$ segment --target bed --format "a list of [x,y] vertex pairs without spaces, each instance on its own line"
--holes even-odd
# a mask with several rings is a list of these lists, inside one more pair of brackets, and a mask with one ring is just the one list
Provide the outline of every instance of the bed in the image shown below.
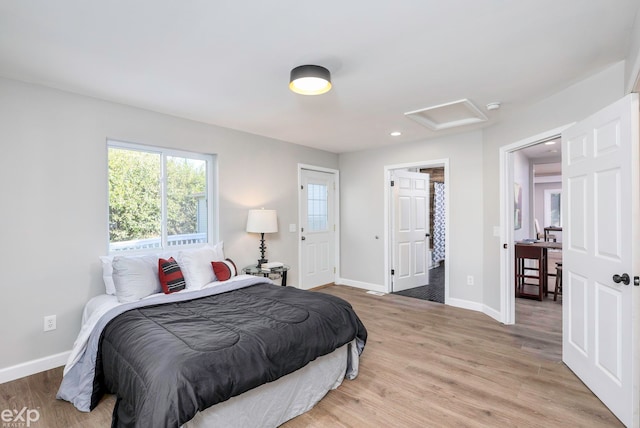
[[[217,278],[198,287],[187,287],[171,294],[153,293],[137,299],[121,299],[118,293],[97,296],[88,303],[83,314],[83,325],[66,367],[57,397],[71,402],[79,411],[91,411],[105,392],[117,394],[113,416],[113,427],[277,426],[311,408],[330,390],[339,386],[345,377],[352,379],[358,374],[359,356],[366,342],[367,331],[349,304],[343,300],[331,295],[278,286],[265,278],[243,275],[233,276],[222,281]],[[113,268],[117,287],[117,269]],[[188,271],[190,263],[182,263]]]

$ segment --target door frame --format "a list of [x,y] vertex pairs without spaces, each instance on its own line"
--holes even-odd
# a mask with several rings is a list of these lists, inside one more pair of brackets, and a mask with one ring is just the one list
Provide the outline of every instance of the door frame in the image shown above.
[[[449,158],[440,159],[400,164],[384,165],[384,180],[383,184],[384,194],[384,263],[385,275],[384,286],[387,293],[391,293],[391,267],[393,263],[393,243],[391,239],[393,224],[392,220],[393,200],[390,184],[391,176],[393,170],[412,168],[424,168],[443,167],[445,180],[445,249],[446,259],[449,259],[451,254],[450,245],[450,235],[449,231],[450,219],[450,197]],[[449,300],[449,268],[451,263],[445,261],[445,305]]]
[[[336,278],[340,278],[340,196],[340,179],[339,170],[335,169],[306,164],[298,163],[297,168],[297,189],[300,190],[302,185],[302,171],[307,170],[325,173],[333,174],[335,182],[335,187],[333,195],[334,199],[334,221],[335,225],[334,242],[334,261],[335,271],[333,277],[334,283]],[[302,203],[301,192],[298,191],[298,211],[297,220],[298,224],[296,231],[298,254],[298,281],[299,287],[302,287],[303,274],[302,271],[302,244],[300,226],[303,222],[302,215]]]
[[515,324],[515,318],[514,265],[513,261],[515,257],[514,240],[514,220],[513,216],[514,196],[513,186],[514,180],[514,167],[512,155],[515,151],[560,137],[563,131],[573,125],[572,123],[553,129],[549,130],[525,139],[500,147],[500,191],[500,253],[500,322],[507,325]]

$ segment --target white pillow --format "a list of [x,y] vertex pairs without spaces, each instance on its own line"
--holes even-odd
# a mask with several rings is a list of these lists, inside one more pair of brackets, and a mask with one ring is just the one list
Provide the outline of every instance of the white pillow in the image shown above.
[[105,285],[105,290],[106,294],[112,295],[116,295],[116,290],[113,278],[113,265],[112,265],[114,257],[119,257],[136,258],[148,256],[153,256],[157,258],[157,259],[161,258],[168,259],[173,256],[173,252],[163,252],[155,254],[135,255],[113,255],[101,256],[99,257],[102,263],[103,275],[103,281]]
[[211,264],[212,261],[217,261],[224,260],[223,243],[221,242],[213,246],[207,245],[203,247],[195,249],[183,250],[179,252],[177,260],[183,273],[185,280],[187,289],[199,289],[209,283],[217,280]]
[[112,275],[115,288],[115,293],[119,302],[124,303],[137,301],[149,295],[157,293],[161,291],[161,287],[158,274],[158,256],[154,255],[148,255],[146,256],[131,257],[123,256],[115,256],[112,261],[113,275]]
[[114,256],[99,256],[102,263],[103,275],[103,281],[105,285],[106,294],[115,295],[116,291],[113,279],[113,270],[112,263]]

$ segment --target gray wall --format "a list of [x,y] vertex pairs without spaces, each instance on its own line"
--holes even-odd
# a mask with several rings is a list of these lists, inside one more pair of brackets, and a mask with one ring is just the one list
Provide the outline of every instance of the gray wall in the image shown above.
[[[342,154],[340,158],[341,192],[341,276],[345,281],[380,289],[384,287],[384,166],[448,158],[450,162],[450,250],[447,261],[450,269],[450,297],[474,303],[491,311],[500,311],[500,239],[493,235],[494,226],[500,226],[499,163],[499,151],[502,147],[582,119],[624,96],[624,63],[620,62],[549,97],[533,102],[528,108],[511,112],[508,105],[502,107],[500,123],[482,131],[463,133],[419,142]],[[466,285],[466,275],[475,275],[475,286]],[[523,224],[523,233],[529,233],[530,226]],[[523,201],[526,205],[530,198],[523,194]],[[523,218],[529,218],[529,209],[523,213]]]
[[502,122],[485,130],[483,149],[484,223],[483,227],[484,237],[483,266],[484,278],[483,301],[485,305],[496,310],[500,310],[500,259],[501,243],[498,238],[493,236],[493,227],[500,225],[499,198],[499,151],[501,146],[509,145],[567,124],[578,121],[594,113],[624,96],[624,62],[613,65],[603,71],[549,97],[533,103],[525,109],[513,113],[508,112],[508,106],[504,107]]
[[[385,181],[384,166],[449,159],[450,222],[447,261],[450,265],[450,297],[477,302],[482,301],[482,250],[483,246],[482,191],[483,172],[482,167],[482,132],[477,131],[423,141],[343,154],[340,155],[341,193],[341,275],[344,280],[369,284],[378,289],[383,289],[385,281],[384,258],[384,193]],[[472,275],[476,278],[473,286],[466,285],[466,275]]]
[[634,92],[640,92],[640,12],[638,12],[631,33],[629,48],[625,65],[625,90],[627,93]]
[[[288,224],[297,222],[297,163],[304,163],[337,169],[338,155],[330,153],[104,101],[0,78],[0,139],[2,146],[0,161],[0,180],[3,184],[2,196],[0,253],[3,263],[1,282],[2,306],[0,313],[0,369],[28,361],[70,350],[79,330],[83,306],[91,297],[104,292],[98,256],[107,254],[107,172],[106,139],[111,138],[124,141],[217,154],[219,163],[220,239],[225,241],[225,253],[242,267],[258,258],[258,235],[245,233],[247,209],[263,207],[278,210],[280,232],[267,237],[268,254],[291,265],[290,280],[293,286],[298,279],[296,234],[288,232]],[[57,330],[43,333],[43,316],[57,314]]]

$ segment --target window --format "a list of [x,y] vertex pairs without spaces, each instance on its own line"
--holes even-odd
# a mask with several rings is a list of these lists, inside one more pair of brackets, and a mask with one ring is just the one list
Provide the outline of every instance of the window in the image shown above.
[[326,231],[328,226],[328,209],[327,211],[328,201],[327,186],[323,184],[315,184],[309,183],[308,186],[307,213],[307,222],[308,232]]
[[137,145],[112,141],[108,141],[109,203],[109,252],[116,252],[161,248],[210,242],[213,228],[212,201],[213,156]]
[[562,227],[561,218],[561,189],[544,189],[544,222],[545,227],[549,226]]

